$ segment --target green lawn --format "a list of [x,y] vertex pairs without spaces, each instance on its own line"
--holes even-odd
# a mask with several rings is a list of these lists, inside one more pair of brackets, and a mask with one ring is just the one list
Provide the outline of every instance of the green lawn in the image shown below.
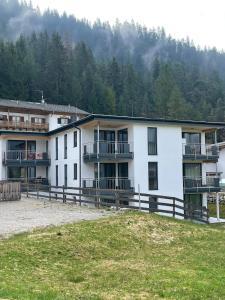
[[[214,203],[209,203],[208,205],[209,211],[210,218],[211,217],[216,217],[216,204]],[[220,218],[224,218],[225,220],[225,204],[220,204]]]
[[111,299],[219,299],[225,299],[225,227],[221,225],[199,225],[158,216],[135,212],[131,212],[121,215],[94,221],[86,221],[76,224],[36,231],[30,234],[19,235],[0,242],[0,299],[38,299],[42,300],[57,299],[80,299],[84,300]]

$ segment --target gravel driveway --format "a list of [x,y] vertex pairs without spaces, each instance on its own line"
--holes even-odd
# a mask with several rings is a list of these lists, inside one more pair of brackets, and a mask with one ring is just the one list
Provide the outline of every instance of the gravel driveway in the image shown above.
[[43,227],[53,225],[57,225],[81,221],[82,220],[92,220],[113,214],[109,211],[99,210],[92,208],[76,206],[74,203],[68,203],[64,204],[61,202],[45,200],[37,200],[33,198],[24,198],[20,201],[10,202],[0,202],[0,238],[7,237],[16,233],[26,232],[38,227]]

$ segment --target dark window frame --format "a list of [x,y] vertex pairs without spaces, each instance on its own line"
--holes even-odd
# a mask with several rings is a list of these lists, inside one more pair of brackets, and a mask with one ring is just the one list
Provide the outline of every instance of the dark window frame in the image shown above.
[[78,172],[78,167],[77,163],[74,163],[74,180],[77,180],[78,178],[78,173],[77,170]]
[[64,186],[67,187],[68,181],[68,168],[67,164],[64,164]]
[[78,145],[77,140],[77,131],[74,131],[73,136],[73,141],[74,145],[73,145],[75,149]]
[[68,141],[67,134],[65,134],[64,137],[64,159],[67,159],[68,157]]
[[54,159],[58,160],[58,137],[56,137],[55,141],[55,145],[56,149],[55,147],[56,152],[56,154],[55,152],[56,158]]
[[[147,134],[148,150],[148,155],[158,155],[158,141],[157,137],[158,133],[157,127],[148,127],[147,130]],[[150,130],[154,130],[155,132],[155,142],[153,142],[149,141],[149,132]],[[154,151],[151,152],[150,149],[150,144],[154,145]]]
[[[148,186],[149,190],[157,190],[159,189],[158,178],[158,162],[148,162]],[[154,177],[151,176],[150,178],[150,167],[151,163],[153,166],[153,163],[155,167],[156,165],[156,176]],[[156,180],[156,184],[154,186],[150,186],[150,179],[155,180]]]
[[56,182],[55,180],[57,188],[58,186],[58,165],[56,165],[55,167],[56,175],[55,173],[56,178],[55,176]]

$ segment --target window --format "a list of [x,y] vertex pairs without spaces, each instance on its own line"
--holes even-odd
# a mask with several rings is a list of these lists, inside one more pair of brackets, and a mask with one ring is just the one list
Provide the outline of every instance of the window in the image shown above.
[[196,178],[196,179],[201,177],[202,171],[201,164],[197,163],[186,163],[184,164],[183,165],[183,172],[185,177],[188,178]]
[[42,124],[44,124],[46,120],[44,118],[32,117],[31,118],[31,123]]
[[24,117],[18,116],[13,115],[15,116],[9,116],[9,121],[16,122],[14,123],[24,122]]
[[74,166],[74,180],[77,180],[77,163],[75,163]]
[[68,134],[64,135],[64,159],[67,159],[67,135]]
[[56,143],[55,147],[56,145],[56,160],[58,160],[58,137],[56,137],[55,143]]
[[77,147],[77,131],[74,131],[74,147]]
[[189,144],[201,144],[201,134],[199,133],[183,132],[182,134],[182,138],[186,139],[186,143]]
[[158,163],[156,162],[149,162],[148,165],[148,174],[149,186],[149,190],[158,190]]
[[67,118],[58,118],[58,124],[65,125],[69,123],[69,119]]
[[56,165],[56,186],[58,186],[58,165]]
[[64,167],[64,186],[67,187],[67,164],[65,164]]
[[148,155],[157,155],[157,128],[149,127],[148,130]]

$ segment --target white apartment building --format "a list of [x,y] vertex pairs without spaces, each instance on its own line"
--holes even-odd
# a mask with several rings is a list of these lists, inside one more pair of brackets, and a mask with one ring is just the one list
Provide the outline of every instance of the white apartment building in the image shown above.
[[[141,192],[156,195],[177,197],[184,200],[186,208],[197,209],[207,206],[207,193],[220,191],[218,171],[210,174],[207,170],[209,166],[216,168],[219,156],[217,146],[206,145],[205,140],[206,133],[225,127],[224,123],[156,119],[120,116],[88,115],[88,113],[71,106],[65,106],[4,100],[0,100],[0,152],[1,158],[0,179],[17,179],[26,180],[41,179],[55,186],[82,187],[127,191],[129,195],[140,190]],[[157,196],[155,200],[157,206]]]
[[216,146],[205,145],[205,134],[223,127],[224,123],[217,123],[171,120],[116,116],[90,115],[85,118],[51,132],[50,147],[55,159],[52,159],[50,177],[53,185],[64,185],[80,187],[127,190],[131,195],[133,191],[157,195],[170,196],[184,199],[186,208],[197,209],[207,206],[207,192],[220,192],[219,179],[219,173],[207,174],[207,164],[216,166],[218,159],[218,150]]

